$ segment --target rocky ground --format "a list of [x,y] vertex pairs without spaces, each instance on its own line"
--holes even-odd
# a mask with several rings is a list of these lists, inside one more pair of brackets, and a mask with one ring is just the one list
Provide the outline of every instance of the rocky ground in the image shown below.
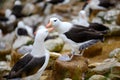
[[[69,62],[63,62],[58,60],[56,56],[51,56],[49,63],[46,70],[44,72],[40,79],[41,80],[120,80],[120,6],[117,6],[106,11],[102,11],[97,14],[97,15],[91,22],[96,22],[102,23],[107,26],[109,27],[110,31],[108,35],[106,35],[104,43],[100,42],[92,46],[85,50],[84,55],[83,57],[74,56],[74,58]],[[2,36],[0,31],[0,80],[5,80],[1,77],[5,74],[10,71],[11,68],[14,64],[23,54],[20,54],[18,51],[20,48],[26,45],[31,45],[29,44],[33,43],[33,38],[32,38],[28,36],[16,37],[15,33],[15,29],[13,29],[13,31]],[[32,10],[33,15],[38,15],[34,17],[34,20],[30,20],[31,15],[27,19],[23,18],[18,20],[24,20],[25,24],[27,25],[31,25],[30,23],[39,21],[39,26],[40,24],[47,25],[45,24],[49,21],[46,20],[51,16],[57,15],[59,17],[63,20],[66,21],[70,21],[75,17],[77,17],[78,13],[81,9],[84,3],[79,0],[70,0],[72,1],[68,4],[64,5],[57,5],[53,6],[53,7],[50,14],[48,15],[44,15],[41,11],[40,13],[41,8],[36,5],[34,10]],[[45,43],[46,47],[51,53],[55,52],[59,54],[69,54],[70,50],[70,46],[69,45],[64,43],[62,39],[58,37],[58,33],[55,32],[50,34],[50,36],[56,36],[55,39],[48,39]],[[0,3],[0,10],[1,8],[0,14],[4,14],[5,9],[13,7],[12,6],[12,5],[8,3],[13,3],[14,0],[8,0],[10,1],[4,0],[6,1],[2,0],[3,4]],[[32,2],[32,0],[27,0],[25,1],[23,0],[24,5],[25,4],[29,2]],[[27,14],[27,9],[23,11]]]

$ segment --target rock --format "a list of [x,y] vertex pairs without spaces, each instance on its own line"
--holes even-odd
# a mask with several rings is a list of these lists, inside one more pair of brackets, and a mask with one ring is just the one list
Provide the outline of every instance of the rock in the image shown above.
[[[103,62],[91,67],[92,66],[89,66],[89,70],[87,72],[85,78],[86,76],[86,79],[90,78],[92,76],[97,74],[98,75],[110,76],[108,75],[112,74],[118,76],[119,76],[120,70],[119,72],[120,64],[115,58],[110,58],[112,59],[107,59],[103,61]],[[94,63],[93,63],[91,64],[96,64]],[[112,80],[111,78],[110,80]]]
[[21,56],[22,58],[23,54],[21,54],[14,50],[12,50],[11,53],[11,57],[10,66],[13,66],[20,58]]
[[6,44],[2,42],[0,42],[0,50],[4,50],[6,48]]
[[95,17],[94,19],[93,17],[92,23],[98,23],[103,24],[103,22],[101,18],[97,17]]
[[117,19],[116,14],[117,16],[120,12],[120,11],[116,9],[112,9],[108,11],[107,11],[104,17],[104,20],[107,22],[111,23],[111,22],[116,20]]
[[81,80],[83,78],[83,74],[88,70],[88,64],[86,59],[82,57],[78,56],[74,56],[71,61],[61,61],[57,59],[54,66],[53,70],[53,74],[52,77],[53,75],[53,80],[63,80],[65,78],[71,78],[73,80]]
[[7,61],[11,61],[11,55],[6,55],[6,59]]
[[116,24],[120,26],[120,13],[119,13],[116,20]]
[[61,56],[61,54],[60,53],[50,52],[50,57],[57,58]]
[[12,48],[13,46],[13,49],[21,48],[20,47],[26,44],[28,43],[26,42],[32,41],[32,38],[25,36],[21,36],[17,38],[13,44]]
[[95,44],[86,49],[83,54],[84,57],[94,57],[101,54],[102,50],[102,44],[103,43],[99,42]]
[[71,80],[73,79],[67,78],[63,79],[66,80]]
[[40,78],[40,80],[53,80],[51,78],[52,73],[52,70],[45,70]]
[[96,17],[97,14],[101,11],[103,10],[93,10],[90,16],[89,17],[89,21],[91,22],[92,21],[94,17]]
[[0,61],[0,72],[7,70],[8,71],[11,69],[8,63],[4,61]]
[[111,69],[114,67],[116,67],[120,65],[120,63],[114,58],[110,59],[107,59],[99,65],[92,69],[91,68],[91,72],[93,72],[97,74],[103,74],[110,73]]
[[3,36],[1,28],[0,31],[0,38],[4,37]]
[[101,11],[95,16],[103,18],[105,16],[106,12],[105,11]]
[[92,63],[87,66],[90,68],[95,68],[97,66],[102,64],[103,63],[94,62],[96,63]]
[[[101,54],[102,50],[102,45],[104,45],[100,42],[99,42],[95,44],[86,49],[83,54],[84,57],[90,57],[88,58],[93,57],[94,57]],[[61,52],[70,52],[71,50],[71,48],[69,44],[64,44],[63,48]]]
[[0,40],[0,60],[6,60],[6,55],[10,54],[11,52],[11,48],[15,35],[13,31],[12,33],[10,33],[6,35],[1,37]]
[[109,76],[109,80],[120,80],[120,76],[112,74],[109,74],[108,78]]
[[118,48],[114,49],[114,50],[110,52],[109,57],[112,58],[116,58],[119,62],[120,60],[120,48]]
[[68,8],[72,6],[68,4],[65,5],[55,5],[52,10],[53,10],[53,13],[57,13],[65,17],[69,17],[70,14],[72,10],[71,8]]
[[10,66],[8,65],[10,64],[4,61],[0,61],[0,80],[3,80],[2,76],[3,78],[3,74],[4,75],[11,70]]
[[109,35],[112,36],[119,36],[120,34],[120,27],[116,25],[110,25],[109,29],[110,31]]
[[34,13],[35,7],[33,4],[28,2],[28,4],[27,2],[22,11],[22,13],[26,15],[30,15],[30,14]]
[[111,69],[111,74],[113,74],[117,76],[119,76],[120,79],[120,62],[118,65],[112,68]]
[[12,32],[7,34],[2,37],[1,40],[10,44],[11,46],[13,44],[15,37],[15,32],[14,31]]
[[107,78],[105,76],[101,75],[94,75],[87,80],[107,80]]
[[40,16],[36,14],[37,15],[31,15],[33,16],[23,18],[23,22],[27,25],[32,27],[39,24],[41,21],[42,23],[43,17]]
[[61,38],[57,38],[55,39],[50,39],[46,41],[45,40],[45,45],[48,50],[51,51],[56,52],[60,52],[61,51],[64,44],[63,40]]
[[71,48],[69,44],[65,43],[63,47],[61,52],[70,52],[71,50]]
[[5,42],[2,42],[1,40],[0,45],[0,60],[6,60],[6,55],[10,54],[11,52],[11,45],[9,43]]

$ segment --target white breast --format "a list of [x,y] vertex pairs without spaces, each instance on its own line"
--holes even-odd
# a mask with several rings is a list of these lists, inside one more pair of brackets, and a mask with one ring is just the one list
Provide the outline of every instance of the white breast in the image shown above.
[[59,34],[59,35],[65,42],[66,43],[70,44],[72,46],[76,46],[78,44],[73,41],[69,39],[63,34]]

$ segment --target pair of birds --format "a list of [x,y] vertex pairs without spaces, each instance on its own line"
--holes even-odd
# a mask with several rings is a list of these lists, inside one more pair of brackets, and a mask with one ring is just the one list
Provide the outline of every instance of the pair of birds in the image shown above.
[[[96,43],[99,41],[103,41],[104,39],[104,34],[106,34],[109,29],[105,26],[101,24],[96,23],[92,24],[93,23],[84,26],[84,24],[82,25],[74,24],[67,22],[63,22],[57,18],[50,18],[50,21],[46,27],[51,29],[50,30],[50,31],[55,29],[59,34],[60,37],[63,38],[64,41],[68,43],[72,46],[72,55],[71,57],[67,56],[62,56],[58,59],[65,61],[67,61],[71,60],[74,55],[79,53],[79,51],[83,50]],[[44,42],[45,38],[47,37],[48,33],[47,29],[41,29],[37,31],[34,44],[33,45],[32,52],[23,56],[13,67],[8,75],[4,76],[4,78],[11,79],[16,78],[20,78],[24,77],[26,78],[29,79],[34,79],[37,77],[32,77],[36,75],[41,75],[46,67],[48,63],[49,59],[49,52],[45,49]],[[29,76],[27,77],[24,76]],[[50,28],[51,27],[53,28]]]
[[[38,30],[36,34],[35,39],[31,53],[27,54],[24,55],[13,67],[8,75],[7,75],[3,77],[9,79],[18,78],[22,78],[22,77],[26,79],[33,79],[37,77],[32,77],[37,75],[41,76],[41,75],[45,69],[47,65],[49,60],[49,56],[50,56],[48,51],[46,50],[44,45],[44,41],[47,36],[49,31],[53,31],[55,29],[59,34],[61,38],[63,38],[64,41],[68,43],[72,46],[72,50],[73,50],[72,54],[74,57],[74,55],[79,53],[79,50],[83,50],[99,41],[103,41],[104,40],[104,36],[102,32],[91,28],[78,25],[75,25],[71,23],[67,22],[63,22],[61,21],[57,18],[50,18],[50,22],[46,25],[47,29],[46,28],[38,29]],[[68,61],[72,59],[72,57],[66,56],[61,56],[59,59],[63,61]]]

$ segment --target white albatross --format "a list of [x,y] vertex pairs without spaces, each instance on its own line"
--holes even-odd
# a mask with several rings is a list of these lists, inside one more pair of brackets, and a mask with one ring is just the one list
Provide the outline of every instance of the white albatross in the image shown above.
[[21,78],[25,80],[36,80],[40,79],[40,77],[45,69],[47,65],[49,60],[49,56],[50,56],[48,51],[46,49],[44,43],[44,41],[48,34],[51,29],[48,29],[48,31],[45,27],[44,29],[41,29],[37,30],[36,37],[35,35],[35,40],[33,46],[32,52],[23,56],[12,68],[8,75],[3,76],[3,78],[10,79],[20,78],[21,80]]
[[72,46],[72,55],[70,58],[68,55],[64,56],[61,56],[59,59],[63,61],[67,61],[71,60],[74,54],[79,54],[80,52],[81,51],[98,42],[99,41],[103,41],[104,39],[104,37],[102,33],[88,27],[84,27],[79,25],[75,25],[69,22],[63,22],[57,18],[53,17],[51,19],[50,17],[50,22],[45,26],[48,28],[52,27],[54,29],[58,32],[60,37],[67,43],[70,44],[71,48]]
[[88,22],[87,16],[85,11],[83,10],[82,9],[79,13],[79,15],[76,20],[75,18],[72,22],[73,24],[83,26],[81,27],[86,27],[91,28],[104,34],[107,34],[109,32],[109,28],[106,26],[102,24],[94,22],[95,23],[92,23]]

